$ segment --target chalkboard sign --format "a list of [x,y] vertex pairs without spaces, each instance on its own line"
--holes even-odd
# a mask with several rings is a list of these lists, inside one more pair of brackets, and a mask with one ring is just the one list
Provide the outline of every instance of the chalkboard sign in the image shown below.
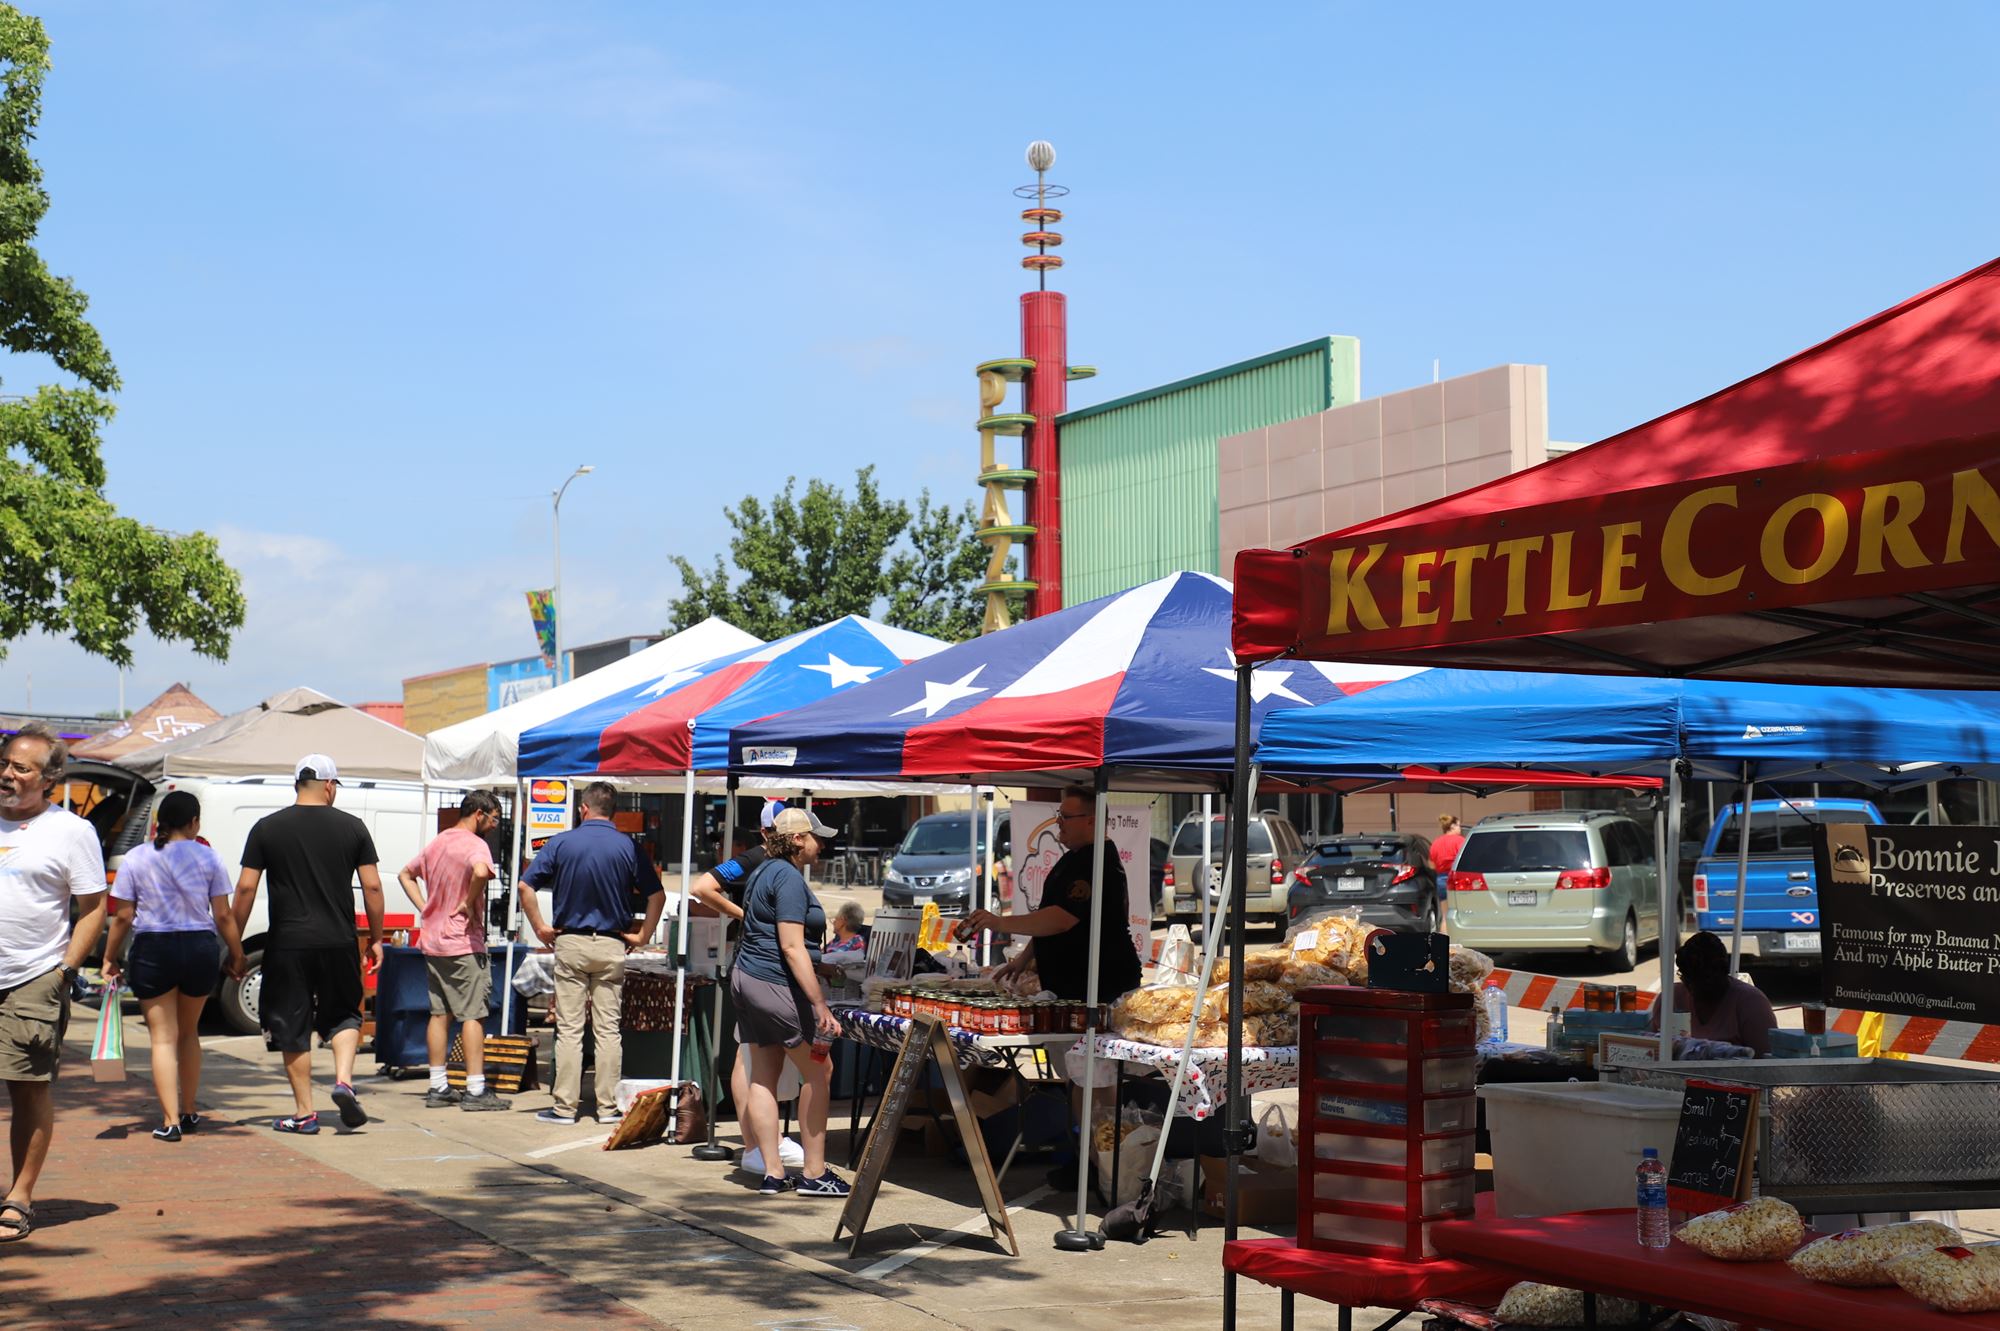
[[1018,1257],[1018,1246],[979,1123],[971,1108],[946,1023],[931,1015],[913,1016],[887,1083],[847,1199],[832,1237],[837,1243],[843,1231],[851,1233],[850,1256],[856,1255],[911,1098],[927,1063],[935,1061],[947,1093],[993,1235]]
[[1760,1092],[1756,1087],[1691,1079],[1687,1081],[1668,1173],[1669,1207],[1676,1210],[1702,1214],[1748,1198]]

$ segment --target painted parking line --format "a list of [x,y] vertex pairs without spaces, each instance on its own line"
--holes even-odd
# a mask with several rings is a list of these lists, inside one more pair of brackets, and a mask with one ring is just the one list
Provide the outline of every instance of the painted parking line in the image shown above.
[[[859,1272],[861,1278],[878,1280],[900,1268],[972,1234],[990,1232],[986,1215],[979,1211],[937,1238],[925,1241],[883,1259]],[[1010,1216],[1030,1207],[1054,1193],[1045,1184],[1026,1194],[1008,1208]]]
[[600,1146],[609,1140],[611,1134],[606,1133],[586,1138],[565,1142],[531,1151],[526,1153],[526,1158],[540,1159],[574,1150],[592,1146]]

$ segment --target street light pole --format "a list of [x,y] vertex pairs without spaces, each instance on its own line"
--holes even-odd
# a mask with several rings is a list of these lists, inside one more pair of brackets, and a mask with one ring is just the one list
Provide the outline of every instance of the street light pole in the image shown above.
[[551,608],[554,625],[555,655],[555,682],[558,686],[565,681],[563,643],[562,582],[560,539],[560,503],[570,484],[579,477],[594,472],[594,466],[585,464],[578,467],[553,494],[554,582]]

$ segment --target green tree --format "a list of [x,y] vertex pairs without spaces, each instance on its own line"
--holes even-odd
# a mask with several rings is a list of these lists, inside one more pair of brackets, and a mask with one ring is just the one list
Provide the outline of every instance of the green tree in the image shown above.
[[714,614],[768,641],[849,614],[879,616],[892,625],[954,641],[978,634],[983,600],[975,589],[984,576],[986,549],[976,538],[974,508],[934,503],[926,490],[913,511],[904,501],[882,498],[872,466],[858,470],[852,495],[823,480],[809,480],[801,498],[791,477],[781,493],[767,501],[751,495],[723,511],[733,530],[728,563],[718,556],[706,573],[682,556],[671,556],[684,592],[670,607],[671,628],[678,631]]
[[100,432],[115,410],[108,396],[119,388],[119,375],[99,334],[85,317],[87,298],[68,279],[51,274],[33,242],[50,202],[30,148],[41,111],[41,88],[50,63],[47,35],[39,20],[0,3],[0,346],[13,353],[43,355],[80,386],[44,385],[28,397],[0,402],[0,654],[8,642],[36,629],[70,637],[88,651],[122,665],[130,662],[129,642],[141,624],[159,639],[188,642],[205,655],[225,659],[232,633],[244,620],[240,578],[221,558],[214,540],[204,534],[176,535],[120,515],[106,498]]

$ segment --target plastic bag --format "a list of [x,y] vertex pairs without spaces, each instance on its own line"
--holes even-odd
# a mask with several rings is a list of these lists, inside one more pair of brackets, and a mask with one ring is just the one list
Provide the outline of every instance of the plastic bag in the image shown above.
[[1353,906],[1309,914],[1292,925],[1286,933],[1283,949],[1293,962],[1317,962],[1353,975],[1366,973],[1365,941],[1371,929],[1360,922],[1361,911]]
[[1801,1245],[1806,1228],[1797,1209],[1779,1198],[1766,1197],[1722,1209],[1694,1218],[1679,1228],[1674,1236],[1698,1251],[1718,1260],[1745,1262],[1774,1261],[1788,1257]]
[[2000,1243],[1971,1247],[1953,1245],[1905,1256],[1889,1264],[1888,1269],[1897,1286],[1935,1309],[1954,1313],[2000,1311]]
[[1931,1221],[1913,1221],[1850,1230],[1817,1239],[1797,1251],[1788,1262],[1793,1271],[1811,1281],[1847,1287],[1887,1287],[1896,1284],[1888,1264],[1911,1254],[1960,1243],[1961,1235],[1951,1227]]
[[1186,924],[1173,924],[1167,931],[1161,945],[1157,972],[1158,982],[1165,984],[1194,985],[1199,981],[1199,956]]
[[121,998],[123,990],[121,985],[114,983],[106,986],[102,992],[99,1014],[92,1045],[92,1078],[98,1082],[118,1082],[126,1079]]
[[1299,1145],[1299,1113],[1296,1088],[1276,1093],[1261,1093],[1253,1098],[1252,1110],[1256,1139],[1253,1153],[1259,1160],[1281,1170],[1297,1168]]
[[[1531,1282],[1522,1282],[1509,1289],[1496,1310],[1496,1316],[1506,1325],[1512,1327],[1580,1327],[1584,1325],[1584,1299],[1581,1291]],[[1639,1306],[1634,1302],[1601,1294],[1596,1300],[1596,1318],[1598,1326],[1637,1326],[1641,1321]]]

